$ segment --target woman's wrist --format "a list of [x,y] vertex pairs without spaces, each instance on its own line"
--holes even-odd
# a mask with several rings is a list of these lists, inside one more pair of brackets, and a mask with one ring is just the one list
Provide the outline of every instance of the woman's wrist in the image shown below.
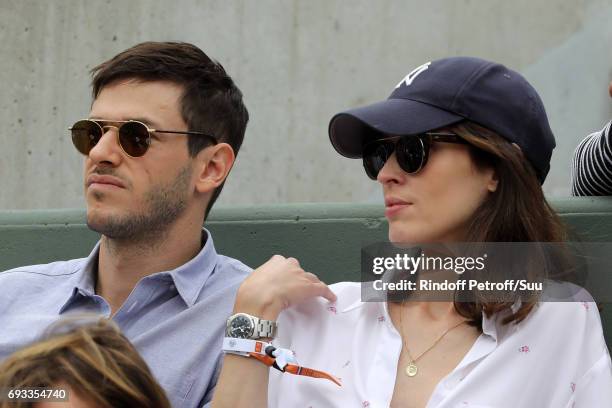
[[246,313],[265,320],[276,320],[282,309],[282,303],[281,299],[277,298],[268,291],[241,286],[238,291],[235,302],[233,313]]

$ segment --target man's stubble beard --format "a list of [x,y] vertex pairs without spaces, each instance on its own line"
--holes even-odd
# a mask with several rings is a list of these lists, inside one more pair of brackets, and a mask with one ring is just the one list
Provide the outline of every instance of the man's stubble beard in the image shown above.
[[[193,167],[189,164],[180,169],[175,179],[167,184],[153,185],[144,198],[144,207],[141,211],[124,215],[113,215],[107,216],[102,219],[91,219],[88,215],[87,224],[89,228],[113,240],[135,242],[148,242],[152,245],[164,238],[169,228],[184,212],[187,206],[188,194],[188,188]],[[94,193],[94,199],[99,200],[104,198],[104,193]]]

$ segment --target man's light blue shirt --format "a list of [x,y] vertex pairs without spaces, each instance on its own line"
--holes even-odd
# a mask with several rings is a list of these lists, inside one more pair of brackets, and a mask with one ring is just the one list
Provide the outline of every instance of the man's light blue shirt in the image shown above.
[[[220,368],[222,343],[226,319],[231,313],[237,288],[250,272],[250,268],[234,259],[217,254],[210,233],[204,230],[208,238],[198,255],[185,264],[171,271],[159,272],[141,279],[112,319],[139,351],[168,395],[173,407],[198,407],[210,402]],[[43,265],[21,267],[0,273],[0,361],[19,348],[39,339],[49,325],[67,314],[90,312],[110,317],[111,309],[106,300],[95,294],[94,274],[97,267],[99,243],[87,258],[64,261]]]

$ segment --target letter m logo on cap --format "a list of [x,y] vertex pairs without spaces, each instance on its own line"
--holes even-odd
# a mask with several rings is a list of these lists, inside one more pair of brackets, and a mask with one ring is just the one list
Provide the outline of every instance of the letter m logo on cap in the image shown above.
[[396,85],[395,89],[399,88],[404,82],[406,86],[409,86],[419,74],[428,69],[431,63],[432,62],[428,62],[416,68],[408,74]]

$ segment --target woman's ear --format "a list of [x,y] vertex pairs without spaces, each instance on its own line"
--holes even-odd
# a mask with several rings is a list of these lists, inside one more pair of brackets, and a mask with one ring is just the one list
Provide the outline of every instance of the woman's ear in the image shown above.
[[487,184],[487,188],[489,191],[490,192],[494,192],[497,190],[499,182],[497,175],[497,173],[493,170],[491,174],[491,176]]
[[199,152],[195,159],[195,163],[197,170],[195,185],[196,190],[200,193],[207,193],[212,191],[224,182],[234,163],[235,159],[235,154],[231,146],[226,143],[219,143],[219,144],[206,148]]

